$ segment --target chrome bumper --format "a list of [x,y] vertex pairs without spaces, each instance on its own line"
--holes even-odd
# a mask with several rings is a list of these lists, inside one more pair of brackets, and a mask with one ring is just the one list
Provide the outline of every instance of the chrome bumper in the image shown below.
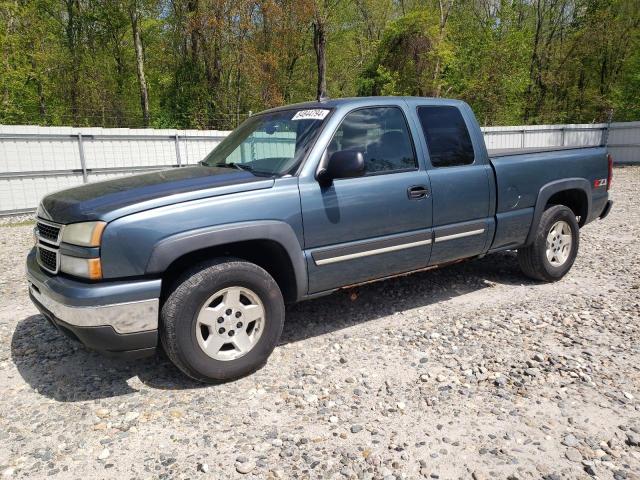
[[30,282],[29,288],[30,294],[44,307],[58,319],[72,326],[85,327],[111,326],[116,332],[122,334],[153,330],[158,329],[159,299],[153,299],[107,305],[93,306],[70,306],[59,302],[46,295],[41,288]]
[[36,250],[32,249],[27,257],[26,270],[30,295],[39,307],[55,318],[76,329],[99,327],[111,327],[109,330],[118,335],[157,331],[159,314],[159,299],[161,291],[161,279],[154,279],[94,282],[79,281],[59,275],[52,275],[44,271],[36,261]]

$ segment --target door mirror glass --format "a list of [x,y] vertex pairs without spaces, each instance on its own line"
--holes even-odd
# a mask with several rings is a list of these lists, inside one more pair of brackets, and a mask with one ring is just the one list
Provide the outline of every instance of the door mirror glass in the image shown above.
[[319,172],[318,179],[322,182],[329,182],[335,179],[358,177],[364,175],[365,171],[364,157],[361,151],[354,150],[343,150],[332,153],[329,158],[326,167]]

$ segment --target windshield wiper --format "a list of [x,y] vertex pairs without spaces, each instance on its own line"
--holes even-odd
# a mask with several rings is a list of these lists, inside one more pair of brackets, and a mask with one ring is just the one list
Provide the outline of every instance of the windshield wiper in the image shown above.
[[267,172],[255,170],[254,168],[246,164],[236,162],[224,163],[220,162],[213,165],[217,167],[230,168],[235,168],[239,170],[250,172],[254,175],[264,177],[274,177],[275,174]]
[[253,168],[249,165],[243,164],[236,162],[225,163],[221,162],[214,165],[217,167],[235,168],[241,170],[252,172],[253,172]]

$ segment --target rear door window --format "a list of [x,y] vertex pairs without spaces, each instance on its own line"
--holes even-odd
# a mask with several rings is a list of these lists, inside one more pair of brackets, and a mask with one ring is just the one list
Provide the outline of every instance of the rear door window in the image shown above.
[[458,108],[451,106],[422,106],[417,108],[417,112],[426,141],[431,162],[434,167],[443,167],[467,165],[474,163],[474,152],[470,136],[462,115]]

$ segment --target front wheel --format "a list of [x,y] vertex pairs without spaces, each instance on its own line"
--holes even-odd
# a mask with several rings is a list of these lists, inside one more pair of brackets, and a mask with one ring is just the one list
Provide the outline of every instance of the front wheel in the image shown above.
[[237,259],[226,258],[203,263],[188,271],[179,279],[163,305],[161,315],[161,342],[168,356],[177,367],[193,379],[203,382],[212,382],[237,378],[251,373],[263,365],[277,344],[283,328],[285,311],[282,294],[276,282],[265,270],[254,264]]
[[561,205],[556,205],[546,209],[541,218],[532,244],[527,247],[518,249],[518,258],[521,269],[525,275],[533,279],[551,282],[561,279],[571,268],[577,255],[579,244],[579,226],[574,213],[568,207]]

